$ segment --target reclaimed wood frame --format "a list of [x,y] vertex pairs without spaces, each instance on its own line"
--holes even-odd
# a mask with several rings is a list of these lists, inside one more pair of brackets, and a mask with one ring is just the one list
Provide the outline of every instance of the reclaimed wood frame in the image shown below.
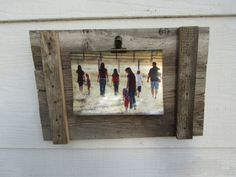
[[[53,144],[66,144],[69,140],[82,139],[128,138],[137,137],[175,136],[179,139],[188,139],[194,136],[199,136],[203,135],[204,112],[204,103],[206,72],[206,68],[208,52],[209,28],[205,27],[183,27],[179,28],[133,29],[88,30],[30,31],[30,39],[35,71],[36,86],[38,91],[39,106],[39,110],[44,140],[53,140]],[[149,50],[162,49],[164,54],[163,67],[163,85],[164,115],[135,115],[77,116],[73,114],[73,100],[72,79],[70,53],[74,51],[81,51],[85,50],[90,51],[109,50],[113,47],[114,39],[118,35],[122,35],[124,46],[129,50]]]

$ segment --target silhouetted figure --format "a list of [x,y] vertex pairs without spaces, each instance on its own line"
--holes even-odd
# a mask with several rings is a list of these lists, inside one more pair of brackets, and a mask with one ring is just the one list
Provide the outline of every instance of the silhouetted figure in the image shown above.
[[91,81],[88,73],[86,73],[86,79],[88,91],[88,95],[90,95]]
[[105,69],[105,64],[103,63],[102,62],[99,69],[98,77],[97,81],[100,83],[100,94],[101,96],[105,96],[105,92],[106,82],[110,81],[109,80],[108,77],[108,73],[106,67]]
[[140,70],[138,70],[136,76],[137,92],[138,91],[137,95],[139,98],[140,95],[143,83],[143,78],[141,74]]
[[161,74],[157,71],[161,70],[156,66],[156,62],[153,62],[152,65],[153,66],[149,71],[148,75],[147,82],[149,82],[149,77],[151,80],[151,91],[152,95],[155,99],[157,98],[157,94],[159,87],[159,82],[161,81],[159,77],[160,75]]
[[128,110],[129,100],[130,100],[128,90],[127,88],[123,88],[123,99],[124,105],[126,112]]
[[118,94],[119,84],[119,75],[117,69],[114,69],[112,76],[112,80],[114,88],[114,92],[116,96]]
[[130,109],[134,108],[135,110],[136,108],[136,102],[135,98],[136,90],[136,80],[135,76],[130,67],[126,68],[125,70],[127,74],[127,87],[130,99]]
[[82,69],[81,65],[78,65],[76,72],[77,74],[77,83],[79,84],[79,88],[81,92],[83,90],[83,86],[85,77],[84,76],[85,74],[83,70]]

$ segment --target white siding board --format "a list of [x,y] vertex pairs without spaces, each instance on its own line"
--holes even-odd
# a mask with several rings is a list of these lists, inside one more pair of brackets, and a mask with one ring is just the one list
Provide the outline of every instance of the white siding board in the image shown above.
[[199,1],[191,0],[157,0],[148,0],[150,1],[142,0],[114,0],[116,1],[108,0],[66,0],[68,1],[60,0],[55,1],[41,0],[23,0],[25,1],[7,0],[9,1],[0,0],[0,21],[16,20],[43,19],[75,18],[82,18],[115,17],[147,17],[154,16],[158,17],[163,16],[176,16],[215,15],[229,15],[236,14],[236,2],[231,0],[206,0],[197,0]]
[[[236,16],[236,1],[228,0],[201,0],[197,1],[191,0],[151,0],[147,1],[143,0],[78,0],[56,1],[40,0],[26,0],[22,1],[10,0],[6,1],[0,0],[0,115],[0,177],[62,177],[66,176],[73,177],[158,177],[236,177],[236,171],[236,94],[235,90],[236,86]],[[41,126],[38,108],[37,91],[34,76],[34,69],[29,40],[29,30],[62,29],[60,30],[87,29],[133,28],[153,28],[187,26],[210,26],[209,56],[207,70],[205,107],[204,136],[196,137],[192,140],[177,140],[173,137],[165,138],[145,138],[71,141],[69,145],[54,145],[48,141],[43,141]],[[124,17],[128,18],[143,17],[168,17],[184,16],[189,18],[178,18],[120,19]],[[217,16],[219,18],[191,18],[191,16]],[[16,21],[31,21],[38,21],[29,23],[20,23]],[[105,18],[120,18],[119,20],[104,20]],[[219,16],[235,16],[233,17],[219,17]],[[99,16],[104,19],[98,20]],[[11,21],[15,23],[5,23]],[[75,19],[84,19],[79,21]],[[60,20],[55,22],[52,20]]]
[[[236,141],[234,135],[236,135],[236,131],[235,127],[236,123],[236,101],[236,96],[235,92],[236,82],[236,62],[235,58],[236,54],[235,47],[236,49],[236,18],[232,17],[230,18],[202,18],[186,19],[182,18],[178,19],[157,19],[123,20],[80,21],[30,23],[0,24],[0,81],[1,79],[0,90],[0,148],[56,148],[60,147],[73,148],[122,148],[173,147],[184,147],[188,148],[207,147],[236,147]],[[196,137],[192,140],[177,141],[174,137],[168,138],[145,138],[129,139],[72,141],[69,145],[63,146],[56,146],[51,144],[51,142],[43,141],[38,108],[37,91],[34,76],[34,69],[30,46],[28,30],[51,29],[91,29],[98,28],[102,29],[111,28],[142,28],[175,27],[189,25],[210,26],[210,40],[206,87],[204,137]]]
[[43,150],[37,149],[16,149],[0,150],[0,176],[3,177],[71,177],[150,177],[224,177],[236,177],[236,149],[210,149],[206,148],[207,149],[125,149],[113,149],[87,150],[83,149],[79,150],[57,149],[47,149]]

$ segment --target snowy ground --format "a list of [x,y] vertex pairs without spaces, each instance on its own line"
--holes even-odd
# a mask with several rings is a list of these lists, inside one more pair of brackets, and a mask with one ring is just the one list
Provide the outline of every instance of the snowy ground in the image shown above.
[[120,77],[119,94],[115,97],[114,92],[113,85],[111,81],[111,75],[114,68],[117,68],[117,66],[113,64],[107,64],[105,63],[108,70],[109,77],[109,81],[106,86],[106,92],[105,97],[100,97],[99,84],[97,80],[98,67],[96,63],[92,64],[87,64],[80,63],[84,71],[90,75],[91,83],[91,92],[88,96],[87,86],[85,85],[82,92],[79,89],[77,82],[76,83],[77,77],[76,70],[78,65],[77,61],[72,61],[72,67],[73,89],[73,109],[75,114],[80,115],[96,115],[129,114],[135,114],[139,115],[144,114],[163,114],[163,100],[162,81],[158,91],[158,95],[156,99],[152,98],[151,92],[150,83],[147,83],[147,74],[151,66],[141,66],[140,70],[143,76],[143,82],[142,91],[139,99],[136,95],[136,100],[137,110],[128,110],[126,113],[124,106],[122,96],[122,89],[126,86],[127,78],[124,69],[128,66],[132,68],[132,69],[136,74],[137,68],[136,63],[122,64],[121,62],[120,69]]

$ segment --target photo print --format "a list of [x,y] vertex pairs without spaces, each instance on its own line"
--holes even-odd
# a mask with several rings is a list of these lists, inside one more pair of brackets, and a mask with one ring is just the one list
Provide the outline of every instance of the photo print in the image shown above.
[[86,51],[82,52],[74,52],[70,54],[71,59],[71,63],[73,86],[73,110],[75,115],[160,115],[164,113],[163,106],[162,65],[163,55],[161,50],[126,50],[116,51],[112,50],[110,51],[104,51],[90,52]]

